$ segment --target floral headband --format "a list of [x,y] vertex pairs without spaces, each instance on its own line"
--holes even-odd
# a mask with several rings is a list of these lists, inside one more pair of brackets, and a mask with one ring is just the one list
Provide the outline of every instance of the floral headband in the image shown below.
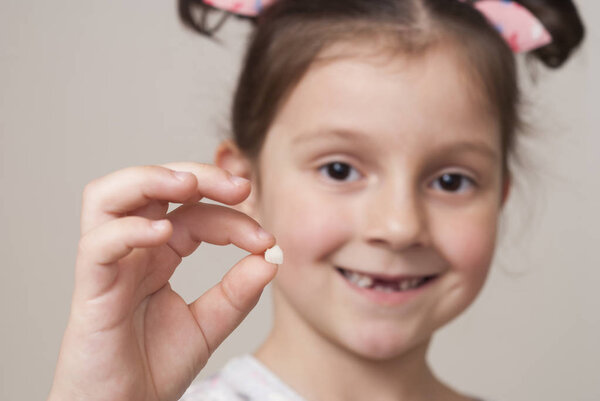
[[[551,35],[538,19],[526,8],[513,0],[476,0],[471,4],[480,11],[497,30],[515,53],[527,52],[544,46],[552,42]],[[258,15],[263,8],[277,0],[201,0],[206,4],[225,11],[242,16],[251,17]],[[464,3],[468,0],[458,0]]]

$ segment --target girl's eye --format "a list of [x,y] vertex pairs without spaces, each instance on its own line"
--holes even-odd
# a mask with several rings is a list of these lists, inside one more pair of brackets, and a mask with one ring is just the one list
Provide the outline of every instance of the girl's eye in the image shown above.
[[337,181],[354,181],[360,177],[360,175],[356,169],[350,165],[346,163],[340,162],[332,162],[326,164],[319,168],[319,171],[327,176],[327,177]]
[[[439,185],[444,191],[456,193],[457,192],[463,192],[465,186],[461,184],[467,183],[467,187],[476,185],[474,180],[462,174],[458,173],[446,173],[441,176],[434,181],[440,183]],[[463,191],[459,191],[462,187]]]

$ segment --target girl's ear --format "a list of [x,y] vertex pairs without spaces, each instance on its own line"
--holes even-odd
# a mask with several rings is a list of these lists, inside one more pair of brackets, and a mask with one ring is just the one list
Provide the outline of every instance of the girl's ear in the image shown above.
[[255,186],[252,165],[246,156],[244,156],[233,140],[228,139],[221,142],[215,153],[214,164],[219,167],[226,170],[232,174],[238,176],[251,180],[251,193],[244,201],[239,204],[230,206],[232,208],[248,215],[256,220],[256,200]]

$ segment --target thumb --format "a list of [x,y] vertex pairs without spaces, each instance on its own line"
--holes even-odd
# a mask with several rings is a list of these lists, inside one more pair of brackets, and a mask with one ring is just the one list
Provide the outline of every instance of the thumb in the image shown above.
[[242,321],[257,303],[264,288],[275,276],[277,269],[277,265],[267,263],[261,255],[249,255],[240,261],[229,270],[221,281],[189,305],[190,309],[196,320],[205,338],[210,355],[221,343]]

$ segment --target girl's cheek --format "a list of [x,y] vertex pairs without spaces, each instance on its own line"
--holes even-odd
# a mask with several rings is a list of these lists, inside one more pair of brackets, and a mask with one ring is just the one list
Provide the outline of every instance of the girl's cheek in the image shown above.
[[464,219],[458,226],[459,230],[452,229],[452,225],[446,226],[442,234],[443,238],[445,256],[454,270],[469,275],[478,282],[482,283],[486,276],[493,258],[495,248],[496,236],[496,228],[497,222],[495,216],[483,214],[474,219]]
[[277,203],[286,206],[278,208],[271,208],[271,213],[264,211],[270,214],[263,219],[268,223],[270,231],[276,236],[279,245],[283,250],[285,257],[285,265],[298,267],[323,260],[347,240],[350,229],[351,220],[343,207],[336,206],[321,197],[317,194],[297,191],[292,192],[295,196],[279,198]]

